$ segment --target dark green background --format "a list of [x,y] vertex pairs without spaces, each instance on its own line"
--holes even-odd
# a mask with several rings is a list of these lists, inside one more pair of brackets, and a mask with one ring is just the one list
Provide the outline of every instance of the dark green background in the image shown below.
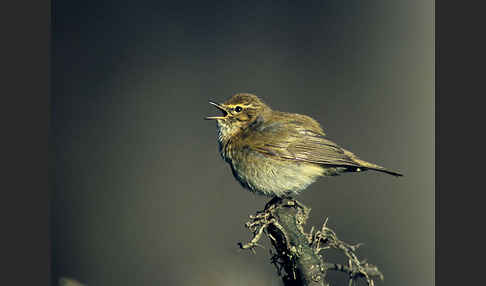
[[[320,122],[331,139],[364,159],[404,173],[402,178],[370,172],[320,179],[298,198],[313,209],[308,225],[320,226],[326,217],[341,239],[353,243],[364,242],[357,254],[380,267],[386,279],[376,285],[433,285],[435,268],[434,139],[434,1],[260,1],[256,3],[221,1],[167,2],[157,1],[53,1],[51,128],[50,132],[52,281],[62,276],[73,277],[89,285],[281,285],[266,250],[258,250],[256,257],[239,251],[236,243],[251,238],[244,225],[248,216],[263,207],[267,199],[247,192],[233,178],[228,165],[221,160],[217,150],[215,122],[204,121],[202,117],[218,113],[207,100],[223,101],[236,92],[252,92],[263,98],[273,109],[310,115]],[[329,274],[335,285],[348,285],[343,273]],[[328,257],[335,262],[345,262],[332,252]]]

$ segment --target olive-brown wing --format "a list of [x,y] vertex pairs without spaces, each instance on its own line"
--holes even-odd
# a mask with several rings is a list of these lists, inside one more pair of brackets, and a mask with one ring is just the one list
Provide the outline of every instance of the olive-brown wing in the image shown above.
[[360,165],[354,161],[335,143],[325,138],[319,130],[310,130],[299,124],[292,124],[288,123],[274,123],[265,128],[260,128],[259,132],[254,132],[249,140],[253,143],[249,144],[254,150],[268,156],[275,156],[281,159],[301,161],[334,166],[350,166],[359,167]]

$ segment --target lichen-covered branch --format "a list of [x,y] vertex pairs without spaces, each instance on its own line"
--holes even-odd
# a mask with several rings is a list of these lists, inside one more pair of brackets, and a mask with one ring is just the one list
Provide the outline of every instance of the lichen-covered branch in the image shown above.
[[[349,275],[349,286],[359,278],[363,278],[369,285],[373,285],[376,278],[383,279],[383,275],[376,266],[359,260],[355,252],[359,245],[351,245],[339,240],[334,231],[327,227],[327,218],[320,230],[314,232],[314,226],[308,234],[303,229],[309,215],[310,209],[294,199],[280,198],[274,198],[265,206],[264,210],[250,216],[250,221],[245,225],[253,234],[252,240],[245,244],[239,243],[240,248],[255,251],[256,247],[262,247],[258,242],[265,233],[268,237],[273,247],[271,251],[272,256],[271,260],[286,286],[293,285],[323,285],[328,285],[325,278],[328,270],[340,271]],[[323,260],[323,252],[331,247],[342,251],[348,259],[347,265],[330,263]]]

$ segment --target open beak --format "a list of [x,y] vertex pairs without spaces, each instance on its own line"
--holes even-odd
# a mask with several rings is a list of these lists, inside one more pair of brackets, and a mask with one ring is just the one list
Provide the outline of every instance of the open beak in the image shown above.
[[212,116],[204,118],[207,120],[210,120],[225,119],[228,114],[228,112],[220,105],[216,103],[209,101],[209,104],[213,105],[223,112],[223,116]]

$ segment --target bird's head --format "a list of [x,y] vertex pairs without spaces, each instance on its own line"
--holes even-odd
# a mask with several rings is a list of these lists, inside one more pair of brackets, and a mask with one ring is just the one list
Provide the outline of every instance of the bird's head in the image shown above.
[[266,113],[272,110],[265,103],[255,95],[247,93],[238,93],[223,103],[219,104],[210,101],[209,103],[215,106],[222,112],[222,116],[213,116],[207,117],[204,119],[213,120],[217,120],[220,133],[220,137],[228,138],[240,131],[240,130],[245,129]]

